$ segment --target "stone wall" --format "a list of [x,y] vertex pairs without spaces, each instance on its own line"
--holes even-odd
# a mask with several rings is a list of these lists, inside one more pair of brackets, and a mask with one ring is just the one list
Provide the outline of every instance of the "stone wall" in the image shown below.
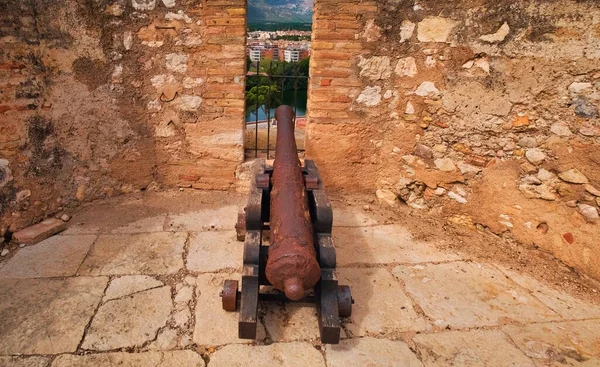
[[444,217],[451,223],[474,230],[486,230],[546,249],[570,265],[600,279],[600,228],[598,222],[600,178],[600,10],[595,1],[419,1],[396,0],[384,1],[317,0],[315,7],[307,140],[307,157],[318,161],[329,189],[376,193],[380,199],[392,205],[404,205]]
[[243,160],[243,143],[246,3],[240,0],[107,0],[92,1],[9,0],[0,5],[0,236],[9,228],[14,231],[83,201],[139,190],[178,186],[208,189],[228,189],[234,182],[235,167]]

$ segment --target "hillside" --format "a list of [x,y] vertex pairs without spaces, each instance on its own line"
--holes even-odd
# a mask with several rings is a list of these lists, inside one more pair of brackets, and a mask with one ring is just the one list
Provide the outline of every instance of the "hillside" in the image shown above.
[[289,0],[249,0],[248,5],[248,23],[270,22],[303,23],[312,23],[313,0],[299,0],[295,1]]

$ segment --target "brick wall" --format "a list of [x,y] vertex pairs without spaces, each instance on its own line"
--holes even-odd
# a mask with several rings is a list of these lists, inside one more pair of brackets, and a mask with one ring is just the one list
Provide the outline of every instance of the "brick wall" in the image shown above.
[[598,219],[600,176],[600,122],[598,110],[600,99],[600,12],[594,1],[394,1],[355,1],[317,0],[315,7],[306,151],[320,166],[329,189],[368,193],[393,206],[403,205],[440,217],[466,230],[488,231],[547,249],[565,262],[600,279],[600,268],[594,260],[600,256],[600,235]]
[[58,2],[42,0],[10,1],[0,3],[0,182],[0,236],[9,228],[16,230],[81,202],[138,190],[180,186],[207,189],[229,189],[234,182],[235,167],[243,160],[244,95],[246,3],[239,0],[107,0],[91,2],[72,0]]
[[368,143],[377,132],[377,121],[356,110],[353,105],[363,83],[356,70],[356,65],[359,55],[369,53],[370,45],[363,43],[359,36],[367,19],[375,17],[377,10],[376,2],[352,1],[316,1],[314,11],[310,80],[308,100],[308,117],[306,151],[307,156],[316,160],[324,173],[328,187],[358,189],[367,190],[375,186],[376,162],[370,162],[375,151],[370,148]]

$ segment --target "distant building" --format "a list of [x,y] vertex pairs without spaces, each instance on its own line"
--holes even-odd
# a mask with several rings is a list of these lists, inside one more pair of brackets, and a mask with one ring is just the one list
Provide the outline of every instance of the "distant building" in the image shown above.
[[284,52],[284,61],[289,62],[298,62],[299,60],[299,50],[291,49],[286,49]]
[[283,53],[283,57],[280,56],[280,60],[282,59],[283,61],[290,62],[298,62],[309,57],[310,55],[310,51],[306,49],[288,48],[286,49],[285,49]]
[[250,49],[249,47],[248,55],[253,62],[257,62],[261,61],[266,58],[273,60],[278,60],[280,56],[279,47],[272,45],[253,45]]
[[262,49],[258,47],[254,47],[256,48],[251,48],[249,51],[249,57],[252,62],[257,62],[261,61],[261,57]]

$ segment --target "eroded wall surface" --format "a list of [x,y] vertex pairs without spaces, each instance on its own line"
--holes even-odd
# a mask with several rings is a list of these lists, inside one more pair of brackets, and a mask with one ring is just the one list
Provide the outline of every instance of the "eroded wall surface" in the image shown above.
[[405,205],[445,217],[454,224],[505,235],[546,249],[567,263],[600,279],[600,225],[597,218],[600,201],[600,12],[596,1],[388,1],[360,1],[316,0],[313,29],[307,156],[317,160],[329,189],[371,192],[392,205]]
[[76,205],[81,202],[142,189],[151,189],[163,186],[181,186],[205,189],[227,189],[233,184],[235,168],[243,159],[243,138],[246,5],[242,0],[104,0],[93,1],[9,0],[0,2],[0,230],[2,235],[9,226],[14,231],[59,211],[63,207]]

